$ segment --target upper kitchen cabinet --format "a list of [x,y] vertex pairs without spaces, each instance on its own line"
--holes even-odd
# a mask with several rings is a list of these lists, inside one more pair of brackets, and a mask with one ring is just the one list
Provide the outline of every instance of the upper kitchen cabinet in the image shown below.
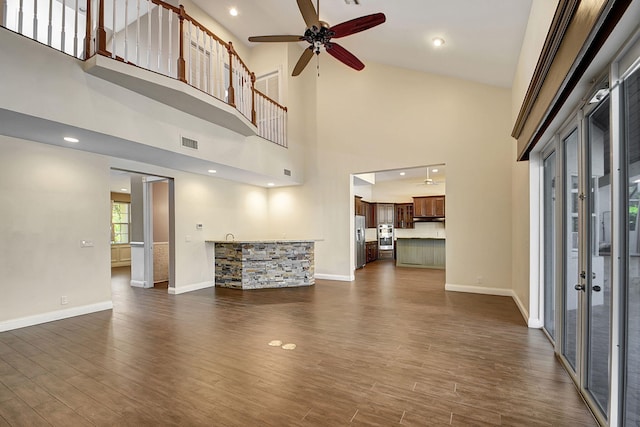
[[366,205],[366,211],[365,218],[366,228],[377,228],[377,207],[375,203],[362,202],[367,204]]
[[442,196],[436,196],[414,197],[413,210],[413,217],[418,218],[445,218],[445,195]]
[[395,228],[409,229],[414,228],[414,223],[413,219],[414,215],[414,207],[413,203],[404,203],[400,204],[395,204]]
[[377,219],[377,224],[389,224],[393,225],[394,221],[395,205],[391,203],[376,203]]
[[362,196],[355,196],[354,199],[355,206],[354,211],[355,209],[355,215],[360,215],[365,216],[366,214],[366,206],[362,200]]

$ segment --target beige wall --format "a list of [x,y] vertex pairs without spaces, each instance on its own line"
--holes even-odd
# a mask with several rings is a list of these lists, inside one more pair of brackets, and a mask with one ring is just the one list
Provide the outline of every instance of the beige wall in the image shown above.
[[361,74],[348,69],[327,56],[321,56],[320,77],[315,77],[315,70],[306,70],[302,76],[312,74],[317,80],[317,151],[307,164],[305,185],[300,189],[277,189],[277,195],[298,199],[305,196],[313,200],[318,209],[302,219],[318,227],[323,240],[317,243],[316,273],[348,279],[352,273],[352,236],[353,194],[350,188],[350,174],[354,173],[437,163],[447,163],[447,283],[477,288],[477,278],[481,277],[481,287],[511,289],[511,183],[512,145],[509,137],[511,102],[509,90],[370,63]]
[[[8,321],[48,313],[50,320],[64,309],[79,314],[84,306],[107,308],[111,301],[110,274],[110,215],[108,159],[102,156],[0,136],[0,203],[3,219],[0,223],[0,234],[3,243],[0,247],[0,330],[4,330]],[[81,247],[82,240],[92,241],[92,247]],[[66,296],[69,304],[61,305],[61,296]]]

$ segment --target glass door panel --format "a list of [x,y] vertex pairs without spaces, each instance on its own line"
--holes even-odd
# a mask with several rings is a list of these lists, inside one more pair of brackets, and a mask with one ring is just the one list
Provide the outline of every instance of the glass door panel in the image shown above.
[[543,228],[544,236],[544,328],[553,341],[555,338],[555,311],[556,251],[556,240],[555,236],[556,226],[555,222],[556,206],[555,202],[556,198],[555,192],[556,160],[556,153],[552,152],[544,161],[543,184],[544,224]]
[[610,318],[611,302],[611,236],[612,228],[611,217],[610,126],[610,102],[608,96],[587,116],[587,148],[589,177],[587,190],[588,198],[586,217],[588,221],[586,232],[587,252],[585,285],[584,290],[586,298],[586,334],[585,338],[586,352],[585,389],[597,403],[603,414],[607,413],[609,390]]
[[625,295],[626,293],[625,316],[626,328],[624,361],[625,359],[624,382],[624,426],[640,426],[640,249],[639,245],[640,228],[638,224],[638,216],[640,201],[640,70],[635,72],[624,81],[623,88],[624,109],[622,113],[625,126],[627,177],[627,210],[626,233],[628,237],[627,243],[626,264],[627,273]]
[[564,153],[564,202],[563,206],[564,218],[564,232],[563,247],[564,269],[563,292],[562,353],[575,374],[577,365],[578,327],[579,318],[578,313],[578,293],[575,289],[575,285],[579,283],[578,233],[579,229],[578,216],[579,202],[578,159],[578,132],[575,128],[563,141]]

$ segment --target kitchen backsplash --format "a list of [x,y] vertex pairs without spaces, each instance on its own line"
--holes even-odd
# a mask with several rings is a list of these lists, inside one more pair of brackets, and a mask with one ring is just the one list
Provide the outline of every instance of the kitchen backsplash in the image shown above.
[[414,224],[415,229],[402,229],[396,228],[394,231],[396,238],[413,238],[417,237],[428,238],[446,238],[445,227],[445,222],[418,222]]
[[365,232],[365,241],[377,241],[377,229],[375,228],[367,228]]

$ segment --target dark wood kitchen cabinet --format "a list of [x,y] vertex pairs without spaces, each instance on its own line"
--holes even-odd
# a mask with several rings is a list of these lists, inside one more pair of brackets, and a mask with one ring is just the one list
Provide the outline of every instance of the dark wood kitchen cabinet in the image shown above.
[[414,223],[413,219],[414,215],[414,207],[413,203],[404,203],[400,204],[395,204],[395,227],[397,228],[410,229],[414,228]]
[[389,224],[394,225],[394,204],[390,203],[376,203],[377,209],[377,224]]
[[376,228],[377,226],[377,211],[376,204],[374,203],[362,202],[367,204],[366,205],[366,209],[365,220],[366,228]]
[[377,260],[378,256],[378,245],[377,241],[372,241],[370,242],[366,242],[366,263],[369,263],[374,261]]
[[445,218],[445,196],[425,196],[423,197],[413,197],[414,202],[413,205],[413,216],[416,218]]
[[354,199],[354,205],[355,215],[360,215],[364,216],[365,214],[365,206],[363,201],[361,196],[355,196]]

